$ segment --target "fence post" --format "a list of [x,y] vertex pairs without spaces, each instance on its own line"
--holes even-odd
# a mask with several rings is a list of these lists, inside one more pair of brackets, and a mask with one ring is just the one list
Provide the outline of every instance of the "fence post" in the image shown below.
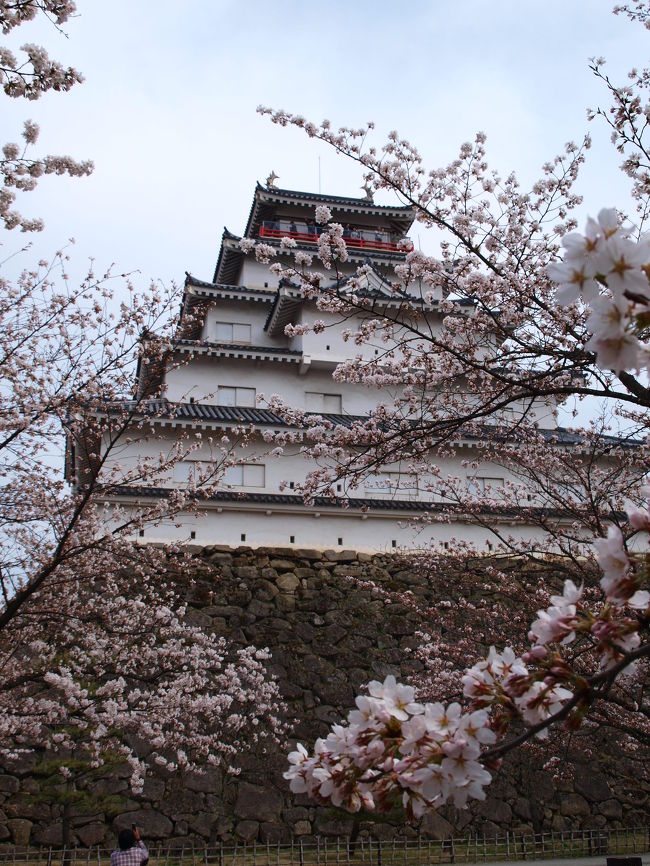
[[299,860],[300,866],[304,866],[304,858],[303,845],[303,841],[302,836],[299,841]]

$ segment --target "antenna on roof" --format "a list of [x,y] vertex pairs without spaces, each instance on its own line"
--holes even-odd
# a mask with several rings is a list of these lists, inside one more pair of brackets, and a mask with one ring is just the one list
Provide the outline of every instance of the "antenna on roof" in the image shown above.
[[322,157],[318,156],[318,191],[320,195],[321,193],[321,158]]

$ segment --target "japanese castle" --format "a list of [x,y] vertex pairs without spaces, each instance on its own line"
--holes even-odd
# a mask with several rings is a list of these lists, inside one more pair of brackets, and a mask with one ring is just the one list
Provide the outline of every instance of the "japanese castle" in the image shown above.
[[[318,497],[306,504],[299,490],[313,464],[301,454],[299,442],[286,446],[282,454],[273,454],[272,436],[292,426],[265,404],[275,394],[287,405],[339,425],[370,414],[384,396],[379,390],[332,379],[337,366],[358,352],[379,353],[370,342],[361,347],[345,341],[332,313],[323,313],[297,286],[277,278],[249,249],[243,238],[275,247],[278,261],[291,264],[290,252],[281,249],[281,238],[293,238],[298,249],[315,254],[319,229],[315,221],[315,207],[325,204],[343,228],[349,258],[339,266],[345,275],[354,275],[363,265],[368,291],[391,304],[390,281],[395,279],[394,266],[404,260],[411,243],[405,238],[415,218],[412,207],[375,205],[372,199],[306,193],[275,188],[272,177],[265,186],[257,184],[243,237],[224,231],[213,280],[203,280],[187,273],[177,338],[171,352],[160,363],[139,366],[138,388],[141,395],[157,388],[162,396],[151,424],[156,436],[132,436],[119,455],[123,466],[162,449],[170,451],[182,436],[188,451],[154,490],[125,485],[107,498],[107,506],[124,508],[193,484],[208,467],[222,465],[214,474],[215,483],[200,501],[200,514],[181,512],[176,519],[138,529],[145,541],[186,541],[196,545],[263,546],[377,551],[435,543],[445,546],[451,538],[462,538],[488,549],[489,532],[467,519],[412,521],[439,513],[443,503],[424,488],[419,478],[387,465],[349,492],[343,483],[335,484],[334,497]],[[446,458],[446,473],[464,477],[479,489],[504,487],[504,468],[490,464],[468,471],[462,461],[481,461],[477,442],[459,442],[456,458]],[[505,511],[494,516],[514,538],[528,537],[534,530],[517,514]],[[316,319],[328,321],[325,330],[287,336],[286,325],[308,324]],[[540,429],[557,430],[554,409],[544,405],[536,420]],[[435,297],[428,296],[426,314],[439,327],[443,317]],[[235,449],[225,458],[222,437],[227,436]],[[356,328],[363,319],[346,319],[345,328]],[[245,443],[240,446],[241,428],[246,428]]]

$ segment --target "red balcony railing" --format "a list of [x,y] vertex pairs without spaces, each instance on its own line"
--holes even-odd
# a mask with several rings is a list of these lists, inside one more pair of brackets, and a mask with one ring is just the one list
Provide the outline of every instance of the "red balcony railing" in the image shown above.
[[[405,239],[409,246],[405,246],[388,233],[353,227],[344,230],[344,238],[346,245],[350,248],[399,252],[404,253],[410,251],[413,247],[409,240]],[[294,239],[299,243],[306,243],[317,244],[320,232],[319,227],[279,221],[264,221],[260,227],[259,236],[263,238],[279,239],[286,237]]]

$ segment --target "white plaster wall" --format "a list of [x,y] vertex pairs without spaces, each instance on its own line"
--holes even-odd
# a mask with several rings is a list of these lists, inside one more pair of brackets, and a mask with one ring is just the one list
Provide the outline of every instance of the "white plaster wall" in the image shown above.
[[342,411],[347,414],[367,414],[379,403],[391,403],[393,391],[386,389],[368,388],[348,383],[333,382],[331,369],[309,367],[301,374],[298,363],[267,361],[231,360],[199,356],[168,371],[166,378],[167,389],[166,397],[173,402],[187,402],[192,398],[198,403],[217,404],[218,385],[252,387],[267,398],[276,393],[287,403],[298,408],[307,408],[305,393],[312,392],[342,395]]
[[[363,322],[374,317],[359,315],[349,316],[343,321],[340,315],[317,310],[314,304],[306,303],[302,308],[295,324],[307,324],[311,326],[315,320],[325,322],[325,329],[317,334],[312,332],[289,339],[290,347],[301,351],[315,360],[342,361],[357,357],[371,359],[380,357],[391,345],[383,342],[381,330],[375,337],[360,345],[356,345],[353,338],[344,339],[343,332],[348,330],[353,334],[357,331]],[[428,326],[433,334],[440,331],[442,319],[436,314],[431,314]],[[399,343],[399,334],[396,339]]]
[[[361,515],[343,511],[336,514],[324,512],[285,510],[272,507],[246,511],[233,507],[223,506],[220,510],[210,509],[200,516],[181,514],[174,523],[181,523],[180,527],[167,523],[156,526],[147,526],[141,539],[145,543],[180,541],[202,545],[220,544],[236,547],[242,544],[253,547],[267,546],[368,551],[388,551],[401,547],[410,548],[426,546],[431,543],[452,545],[454,538],[462,537],[487,553],[495,538],[485,529],[465,523],[432,523],[417,527],[395,515]],[[539,531],[527,526],[514,524],[503,524],[502,528],[518,540],[540,536]]]
[[217,322],[222,322],[244,324],[251,324],[251,334],[250,345],[257,346],[270,346],[287,348],[287,340],[283,335],[279,337],[270,337],[263,327],[272,304],[248,300],[218,300],[208,309],[203,326],[202,339],[211,342],[219,342],[215,330]]
[[[260,289],[261,288],[277,288],[279,280],[269,269],[269,265],[260,263],[256,261],[252,254],[245,257],[237,284],[243,286]],[[264,243],[264,238],[259,240]]]
[[[219,489],[272,494],[296,492],[314,464],[302,454],[300,442],[287,444],[279,457],[270,452],[276,445],[257,439],[243,448],[239,447],[233,431],[228,431],[229,442],[224,451],[222,437],[226,431],[218,429],[200,430],[189,427],[169,428],[153,432],[149,430],[134,433],[131,441],[113,450],[105,464],[104,477],[127,475],[136,483],[142,479],[132,476],[142,459],[149,459],[150,465],[158,466],[158,455],[170,456],[179,452],[174,449],[180,444],[180,456],[185,453],[186,468],[180,467],[175,471],[161,470],[147,483],[165,486],[183,486],[191,468],[204,475],[209,472]],[[406,484],[395,489],[382,487],[362,480],[355,486],[347,486],[345,482],[337,482],[336,492],[358,498],[403,499],[426,501],[442,499],[438,492],[449,477],[471,486],[476,478],[503,479],[504,483],[520,484],[518,477],[497,464],[481,461],[481,452],[478,448],[462,447],[455,456],[436,458],[437,476],[420,474],[416,488]],[[230,484],[224,477],[220,468],[214,476],[215,468],[233,462],[264,466],[265,487]],[[406,461],[401,464],[387,464],[382,470],[409,476],[414,474]],[[498,482],[493,485],[492,496],[499,501],[501,488]],[[525,504],[531,503],[522,487],[521,501]],[[328,465],[326,460],[319,465]]]

